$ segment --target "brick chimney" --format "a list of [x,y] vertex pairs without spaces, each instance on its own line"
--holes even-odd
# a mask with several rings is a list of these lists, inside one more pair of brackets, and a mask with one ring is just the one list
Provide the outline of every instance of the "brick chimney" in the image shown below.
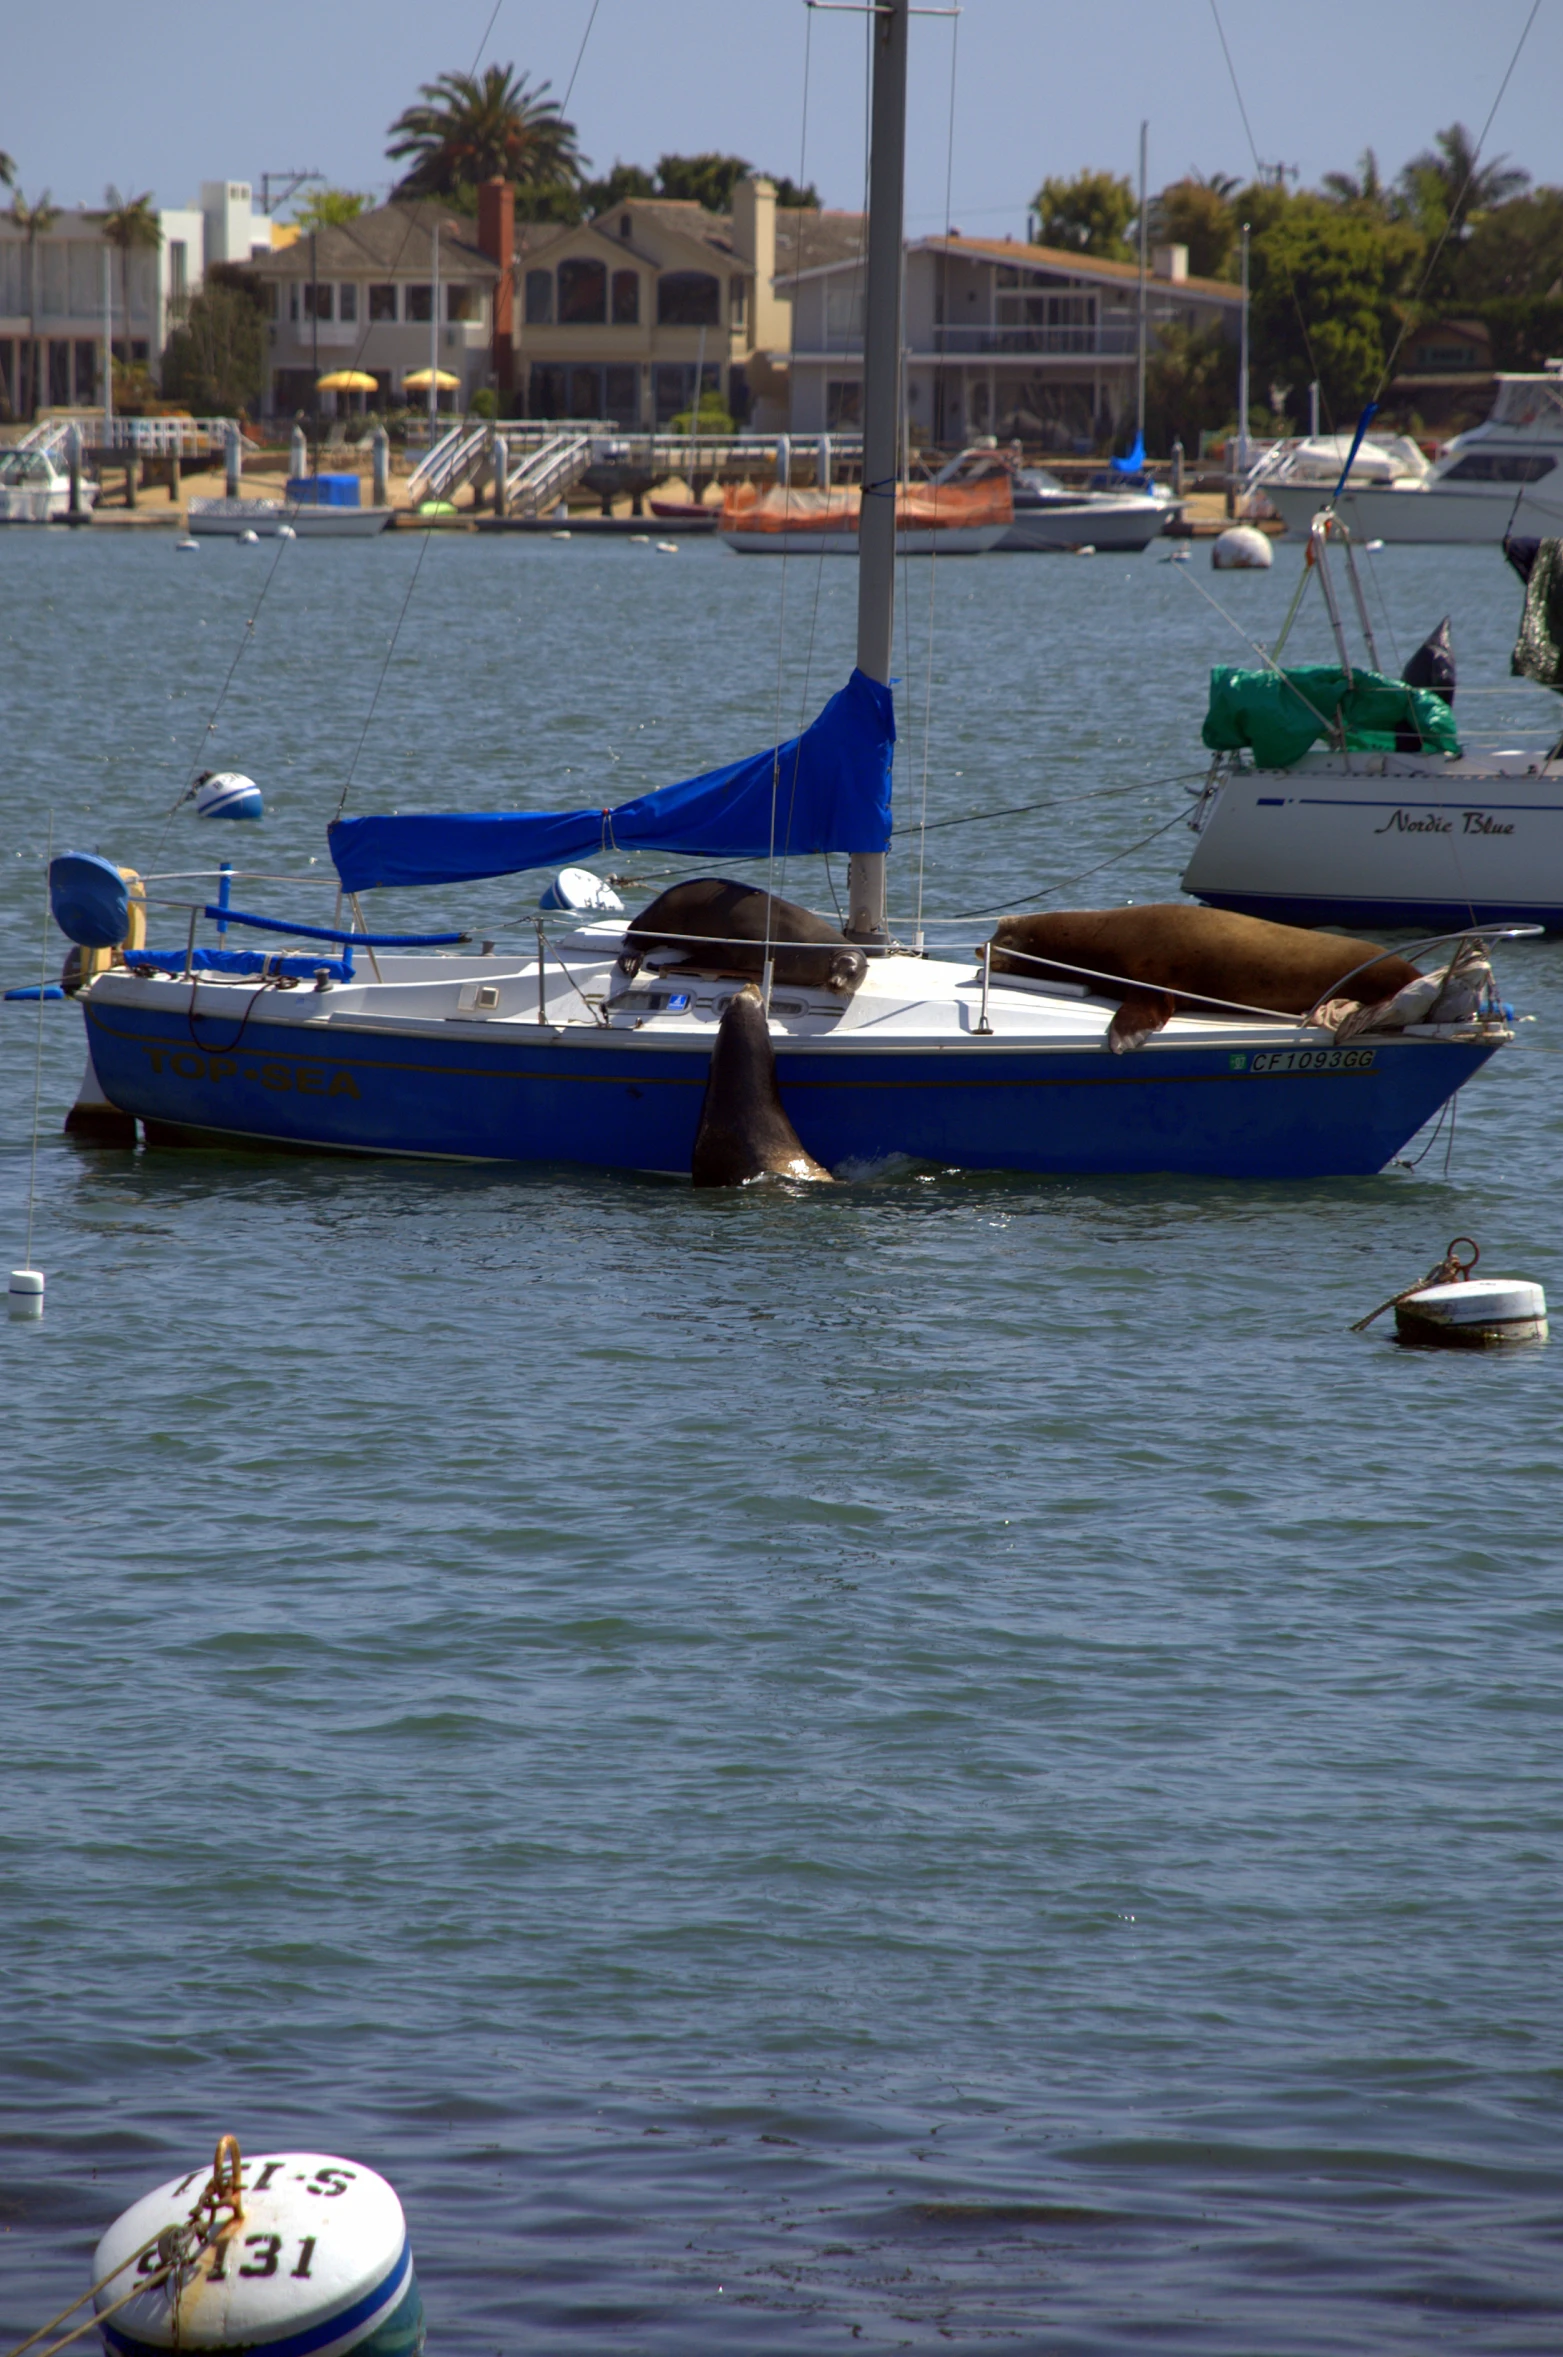
[[494,287],[494,302],[491,363],[497,388],[506,395],[514,390],[514,188],[500,176],[481,183],[478,192],[478,248],[498,265],[500,275]]

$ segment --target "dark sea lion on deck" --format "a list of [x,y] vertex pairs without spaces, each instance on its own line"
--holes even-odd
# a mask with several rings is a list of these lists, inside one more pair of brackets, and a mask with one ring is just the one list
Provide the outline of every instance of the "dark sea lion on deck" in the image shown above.
[[775,1058],[758,988],[749,982],[737,994],[723,1015],[713,1051],[691,1165],[694,1186],[710,1188],[740,1185],[766,1176],[831,1183],[831,1174],[806,1153],[783,1107],[777,1084]]
[[867,958],[830,922],[795,904],[774,897],[759,888],[720,878],[696,878],[671,886],[626,927],[619,964],[624,973],[634,976],[650,950],[666,947],[682,951],[681,964],[759,977],[763,970],[766,940],[773,944],[774,980],[784,986],[827,988],[844,996],[856,991],[867,970]]
[[993,932],[992,971],[1052,980],[1084,980],[1092,994],[1121,999],[1107,1038],[1115,1054],[1138,1046],[1180,1011],[1222,1011],[1217,1001],[1304,1016],[1339,992],[1360,1004],[1377,1005],[1419,977],[1416,966],[1368,941],[1296,927],[1218,909],[1175,903],[1004,917]]

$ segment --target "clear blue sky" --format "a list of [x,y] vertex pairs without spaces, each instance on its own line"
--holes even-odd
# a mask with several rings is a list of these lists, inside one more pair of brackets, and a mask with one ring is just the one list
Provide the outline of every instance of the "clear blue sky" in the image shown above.
[[[382,0],[354,9],[275,0],[253,9],[186,0],[128,11],[119,0],[65,0],[60,14],[15,2],[6,12],[0,139],[29,195],[48,185],[57,201],[98,203],[107,180],[173,204],[188,201],[203,178],[246,178],[294,164],[321,168],[338,185],[386,187],[385,128],[425,78],[472,65],[494,0]],[[1093,165],[1134,173],[1139,120],[1149,117],[1152,187],[1193,166],[1247,173],[1251,156],[1206,0],[1129,0],[1088,8],[1061,0],[967,0],[958,35],[952,217],[970,233],[1022,232],[1026,202],[1042,177]],[[1372,144],[1389,173],[1454,118],[1481,129],[1531,0],[1317,0],[1305,11],[1266,0],[1222,0],[1222,15],[1260,154],[1316,177]],[[669,150],[722,149],[798,174],[806,20],[801,0],[601,0],[569,109],[596,169]],[[863,19],[815,14],[805,168],[830,204],[855,205],[863,178]],[[1489,141],[1543,179],[1563,182],[1563,0],[1545,0]],[[950,80],[951,24],[925,16],[914,23],[908,206],[914,231],[943,224]],[[513,62],[563,94],[586,26],[592,0],[503,0],[483,57]]]

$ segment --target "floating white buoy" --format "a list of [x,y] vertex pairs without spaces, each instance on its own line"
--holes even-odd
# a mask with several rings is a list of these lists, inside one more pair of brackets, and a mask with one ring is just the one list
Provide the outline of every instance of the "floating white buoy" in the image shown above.
[[[426,2333],[403,2211],[392,2186],[361,2164],[318,2153],[269,2153],[241,2162],[234,2139],[224,2138],[211,2180],[201,2167],[158,2187],[122,2215],[100,2241],[93,2264],[94,2302],[105,2339],[117,2357],[167,2357],[167,2352],[247,2352],[256,2357],[348,2357],[419,2357]],[[107,2326],[106,2311],[129,2291],[132,2296]],[[181,2264],[166,2272],[177,2235]],[[138,2293],[137,2277],[160,2277]]]
[[1212,543],[1212,564],[1215,569],[1269,569],[1273,561],[1273,553],[1268,536],[1251,525],[1235,525],[1224,529]]
[[277,538],[282,539],[295,540],[297,536],[296,528],[284,522],[277,527]]
[[253,528],[247,528],[237,536],[241,544],[258,544],[260,536]]
[[569,530],[554,530],[549,537],[557,541],[567,541],[572,537]]
[[1425,1288],[1396,1303],[1396,1338],[1406,1344],[1480,1349],[1493,1344],[1547,1339],[1548,1323],[1544,1288],[1534,1281],[1493,1277],[1468,1279]]
[[260,819],[264,814],[263,796],[254,781],[240,772],[205,773],[198,781],[194,798],[197,817],[205,819]]
[[189,552],[199,552],[200,543],[196,538],[186,536],[175,543],[176,552],[182,553]]
[[37,1319],[42,1317],[44,1308],[45,1277],[42,1272],[29,1268],[13,1270],[10,1274],[8,1293],[8,1314],[13,1319]]
[[636,534],[628,536],[630,545],[648,545],[650,536],[647,534]]
[[607,913],[622,913],[624,903],[594,872],[582,868],[566,867],[558,873],[539,900],[538,907],[545,910],[597,911]]
[[1080,557],[1094,557],[1097,552],[1095,544],[1086,543],[1073,546],[1071,552]]
[[655,544],[658,553],[679,553],[678,543],[669,541],[660,541]]

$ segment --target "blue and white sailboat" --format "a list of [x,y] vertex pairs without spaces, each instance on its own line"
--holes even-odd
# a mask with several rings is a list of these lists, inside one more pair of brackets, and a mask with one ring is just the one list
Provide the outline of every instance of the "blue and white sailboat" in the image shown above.
[[[865,450],[856,671],[814,724],[792,743],[605,813],[369,817],[339,822],[329,840],[343,892],[491,877],[637,846],[727,860],[844,851],[849,859],[848,938],[869,950],[866,976],[852,993],[773,984],[767,1004],[782,1101],[809,1153],[836,1170],[901,1157],[974,1169],[1056,1173],[1184,1172],[1267,1179],[1377,1172],[1510,1035],[1490,1006],[1341,1044],[1325,1024],[1247,1009],[1178,1014],[1135,1054],[1113,1054],[1106,1038],[1116,999],[1092,994],[1092,977],[1026,979],[896,949],[885,919],[894,724],[890,690],[908,0],[881,0],[875,14],[865,356]],[[716,943],[709,963],[625,973],[623,921],[590,921],[521,959],[463,954],[460,936],[397,937],[313,928],[213,905],[209,917],[320,941],[321,951],[281,958],[226,949],[130,954],[81,993],[93,1061],[104,1096],[157,1140],[279,1145],[340,1152],[552,1162],[687,1175],[717,1026],[738,985]]]

